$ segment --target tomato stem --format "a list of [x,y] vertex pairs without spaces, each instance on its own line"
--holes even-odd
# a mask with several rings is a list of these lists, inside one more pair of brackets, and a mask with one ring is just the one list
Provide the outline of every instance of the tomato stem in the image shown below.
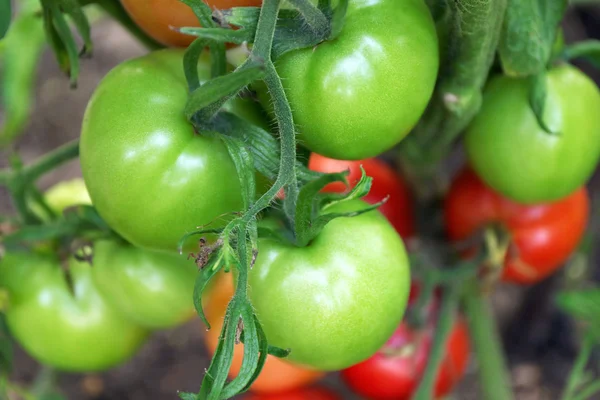
[[471,338],[479,364],[482,387],[484,398],[488,400],[509,400],[514,398],[511,389],[511,384],[507,374],[506,361],[501,347],[501,343],[488,300],[481,292],[478,285],[473,284],[467,291],[463,299]]
[[417,391],[413,397],[413,400],[427,400],[435,398],[435,386],[439,370],[445,354],[447,340],[455,320],[459,299],[459,285],[450,285],[445,289],[442,301],[442,305],[435,328],[435,334],[431,351],[423,377]]

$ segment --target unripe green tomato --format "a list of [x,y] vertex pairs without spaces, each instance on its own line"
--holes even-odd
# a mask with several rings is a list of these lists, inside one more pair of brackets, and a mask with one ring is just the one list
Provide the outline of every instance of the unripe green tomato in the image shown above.
[[122,312],[130,319],[144,327],[154,329],[170,328],[188,320],[195,314],[193,302],[193,292],[197,269],[194,262],[176,253],[159,252],[136,248],[127,244],[114,241],[102,240],[94,243],[93,272],[94,281],[100,291],[109,303]]
[[[289,52],[277,59],[275,63],[292,110],[300,143],[312,151],[334,159],[355,160],[373,157],[389,149],[401,141],[418,121],[431,97],[437,77],[439,57],[436,28],[429,11],[423,0],[350,0],[343,29],[336,39],[324,42],[314,47]],[[266,108],[272,100],[258,84],[258,88]]]
[[107,303],[97,290],[92,278],[92,270],[89,264],[73,259],[69,260],[69,270],[73,287],[71,292],[64,270],[54,257],[20,253],[7,253],[0,262],[0,287],[6,289],[9,295],[9,302],[5,315],[9,329],[17,341],[28,353],[41,362],[61,370],[77,372],[99,371],[111,368],[128,360],[145,341],[148,334],[146,330],[126,318],[122,314]]
[[[181,238],[187,233],[209,224],[209,228],[223,227],[243,206],[239,179],[233,162],[226,147],[220,139],[196,132],[185,116],[184,110],[188,97],[188,90],[183,71],[183,50],[159,50],[136,59],[129,60],[114,68],[101,82],[90,100],[83,121],[80,150],[82,172],[93,203],[99,213],[114,230],[136,246],[175,252]],[[229,110],[248,119],[252,117],[262,122],[255,104],[235,98],[225,106]],[[198,72],[201,79],[210,78],[210,62],[205,56],[199,63]],[[188,249],[195,249],[196,236],[186,242]]]
[[[288,360],[319,370],[339,370],[363,361],[374,354],[390,337],[402,319],[408,298],[410,279],[408,260],[401,238],[387,220],[376,210],[354,217],[338,218],[328,223],[316,238],[307,247],[299,247],[273,239],[259,239],[257,260],[249,275],[249,294],[257,316],[271,345],[292,349]],[[363,201],[352,201],[331,207],[330,212],[348,212],[367,207]]]
[[539,124],[529,102],[529,97],[532,87],[531,80],[497,76],[492,79],[485,90],[482,109],[467,129],[465,140],[468,156],[477,174],[492,188],[515,201],[528,204],[554,201],[563,198],[585,184],[597,166],[600,155],[600,93],[592,80],[575,67],[568,65],[553,68],[547,74],[547,94],[544,110],[544,121],[555,133],[546,133]]

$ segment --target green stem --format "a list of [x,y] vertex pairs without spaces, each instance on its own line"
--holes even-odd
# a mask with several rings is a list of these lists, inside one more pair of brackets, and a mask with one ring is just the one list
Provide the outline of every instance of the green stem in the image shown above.
[[57,375],[55,370],[47,366],[42,366],[35,379],[32,386],[31,393],[35,398],[39,398],[43,396],[53,392],[56,382]]
[[580,383],[592,352],[595,341],[593,336],[588,333],[584,338],[580,351],[569,376],[565,390],[562,397],[562,400],[574,400],[577,388]]
[[414,400],[428,400],[434,398],[434,389],[440,367],[446,351],[446,343],[453,326],[459,301],[459,285],[452,285],[447,288],[443,298],[442,307],[439,314],[436,326],[434,339],[427,366],[417,391],[413,397]]
[[31,164],[25,167],[22,172],[21,175],[25,177],[28,182],[32,182],[36,180],[45,173],[74,158],[78,157],[79,153],[79,140],[74,140],[46,154]]
[[289,0],[287,1],[300,12],[308,26],[318,35],[323,37],[327,37],[331,28],[330,23],[321,10],[308,0]]
[[469,327],[471,337],[480,369],[480,374],[483,393],[486,400],[509,400],[514,398],[511,389],[511,383],[507,375],[506,361],[501,347],[501,343],[490,308],[488,301],[480,292],[478,286],[474,285],[464,297],[464,307]]

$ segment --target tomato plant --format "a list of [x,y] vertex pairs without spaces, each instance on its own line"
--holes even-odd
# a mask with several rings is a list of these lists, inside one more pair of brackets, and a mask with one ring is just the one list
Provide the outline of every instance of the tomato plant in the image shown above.
[[[354,161],[337,160],[325,157],[313,152],[309,159],[308,165],[311,170],[328,173],[349,170],[348,181],[352,188],[361,178],[361,165],[369,177],[373,178],[371,189],[368,195],[362,198],[366,202],[373,204],[381,201],[389,195],[389,200],[378,209],[390,222],[403,238],[408,238],[414,234],[414,219],[412,201],[407,185],[399,174],[384,162],[376,158]],[[343,192],[348,189],[341,182],[334,182],[325,187],[324,191]]]
[[79,262],[73,259],[69,261],[69,280],[57,259],[45,257],[22,253],[7,253],[0,262],[0,286],[7,290],[9,295],[9,303],[5,315],[8,326],[16,339],[28,353],[41,362],[62,370],[73,371],[98,371],[113,367],[129,359],[145,341],[147,334],[146,330],[122,316],[120,312],[110,306],[101,295],[93,282],[91,266],[84,262]]
[[375,156],[397,144],[417,122],[431,96],[438,67],[438,49],[435,26],[424,2],[411,0],[378,0],[374,1],[350,1],[343,30],[336,40],[322,43],[317,46],[288,53],[277,60],[276,67],[282,79],[293,113],[294,121],[299,127],[299,141],[312,151],[331,158],[357,160]]
[[[308,369],[269,355],[264,367],[259,376],[249,389],[253,392],[266,395],[282,392],[281,396],[289,396],[287,392],[301,388],[316,381],[324,376],[323,372]],[[209,351],[213,354],[218,344],[219,336],[227,304],[234,293],[232,280],[229,275],[221,276],[210,290],[204,302],[205,313],[212,328],[205,333],[205,343]],[[232,368],[229,375],[233,377],[238,375],[242,364],[243,356],[243,344],[235,347]]]
[[556,202],[536,205],[522,205],[506,198],[484,184],[471,169],[465,169],[455,179],[448,193],[445,205],[445,217],[448,234],[452,240],[463,240],[491,224],[499,224],[510,234],[511,246],[506,253],[502,278],[507,281],[518,283],[534,283],[548,276],[565,262],[580,241],[587,225],[589,213],[589,199],[585,188],[580,188],[567,197]]
[[[413,329],[404,321],[386,344],[377,354],[365,361],[342,371],[342,377],[348,386],[357,393],[370,399],[393,400],[411,399],[419,383],[426,366],[429,355],[434,327],[430,326],[425,329]],[[454,325],[446,343],[446,351],[436,380],[434,393],[436,398],[442,398],[448,394],[462,377],[467,367],[469,354],[469,342],[466,324],[459,319]]]
[[125,243],[103,240],[94,243],[93,272],[94,282],[99,291],[114,308],[120,310],[131,320],[147,328],[157,329],[173,327],[191,318],[195,313],[192,301],[193,290],[197,269],[193,262],[186,260],[185,256],[136,248]]
[[[199,226],[209,224],[211,228],[222,226],[230,214],[243,208],[236,170],[226,148],[218,138],[196,134],[181,111],[187,100],[187,88],[181,67],[183,52],[178,50],[162,50],[121,64],[111,71],[101,82],[91,99],[84,117],[80,147],[82,172],[93,203],[101,215],[120,235],[136,246],[176,251],[178,242],[185,233],[195,230]],[[253,114],[252,104],[237,100],[229,104],[231,110],[246,115]],[[205,78],[209,76],[209,63],[205,59],[199,63],[198,73]]]
[[571,194],[584,184],[594,171],[600,157],[600,115],[596,112],[600,107],[600,93],[593,81],[576,68],[567,64],[550,70],[547,74],[547,94],[544,110],[544,120],[555,133],[544,132],[529,104],[530,80],[497,76],[489,82],[484,95],[482,109],[466,131],[465,142],[470,161],[480,177],[490,186],[507,197],[519,202],[533,204],[543,202],[556,201]]
[[[121,0],[122,4],[134,21],[150,36],[162,44],[169,46],[184,47],[190,44],[196,37],[179,33],[172,28],[199,26],[198,19],[194,14],[191,8],[181,1],[175,0],[165,0],[148,2],[137,0]],[[212,8],[221,9],[228,9],[232,7],[260,6],[262,0],[202,0]]]
[[[344,368],[368,358],[386,341],[402,318],[409,291],[409,271],[405,250],[399,236],[380,213],[374,211],[351,218],[342,218],[331,221],[307,247],[300,248],[272,239],[260,239],[258,257],[249,277],[249,293],[259,319],[269,340],[280,348],[291,348],[289,360],[321,370],[334,370]],[[365,203],[355,202],[334,207],[328,212],[339,212],[355,210]]]

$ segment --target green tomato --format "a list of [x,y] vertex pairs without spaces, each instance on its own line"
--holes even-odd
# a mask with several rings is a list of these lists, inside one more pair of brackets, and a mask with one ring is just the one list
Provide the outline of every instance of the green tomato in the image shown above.
[[509,198],[522,203],[536,203],[553,201],[563,198],[585,184],[593,172],[600,156],[600,93],[592,80],[573,66],[563,65],[547,72],[547,94],[544,110],[544,120],[555,133],[547,133],[541,128],[529,103],[530,80],[499,76],[492,79],[485,90],[482,109],[467,130],[465,140],[468,156],[478,175],[491,187]]
[[193,261],[186,261],[186,257],[173,253],[159,252],[136,248],[127,244],[113,241],[99,241],[94,243],[93,276],[98,289],[112,306],[120,310],[130,319],[147,328],[157,329],[173,327],[191,318],[195,313],[192,298],[197,269]]
[[92,271],[89,264],[71,259],[68,263],[72,281],[72,292],[60,263],[54,258],[22,253],[9,253],[0,262],[0,286],[6,289],[9,295],[9,304],[5,314],[7,323],[11,332],[24,349],[40,362],[65,371],[98,371],[108,369],[129,359],[145,341],[147,334],[146,330],[125,318],[122,314],[107,304],[95,287],[92,277]]
[[[183,112],[188,96],[188,91],[182,68],[183,50],[168,49],[151,53],[145,56],[124,62],[111,71],[101,82],[90,100],[84,118],[81,137],[80,152],[82,172],[94,206],[112,228],[131,243],[141,247],[176,251],[178,242],[184,234],[209,223],[211,228],[223,227],[233,213],[243,208],[240,186],[235,167],[224,144],[219,139],[195,133],[193,126],[187,121]],[[228,104],[229,111],[246,116],[250,115],[262,122],[250,103],[238,99]],[[210,63],[202,58],[198,70],[200,78],[210,77]],[[189,238],[188,249],[194,242],[195,238]]]
[[[249,294],[270,345],[291,349],[289,360],[320,370],[340,370],[369,358],[387,341],[399,324],[405,311],[410,282],[409,264],[402,240],[386,219],[376,210],[354,217],[339,218],[330,222],[308,246],[301,248],[272,239],[260,239],[258,257],[249,277]],[[354,201],[332,207],[330,212],[347,212],[367,207],[363,201]]]
[[390,149],[404,138],[420,118],[432,94],[438,70],[438,45],[435,25],[427,7],[422,0],[350,0],[344,27],[337,39],[321,43],[315,47],[287,53],[276,61],[276,68],[281,77],[299,134],[298,140],[312,151],[331,158],[348,160],[370,158]]

